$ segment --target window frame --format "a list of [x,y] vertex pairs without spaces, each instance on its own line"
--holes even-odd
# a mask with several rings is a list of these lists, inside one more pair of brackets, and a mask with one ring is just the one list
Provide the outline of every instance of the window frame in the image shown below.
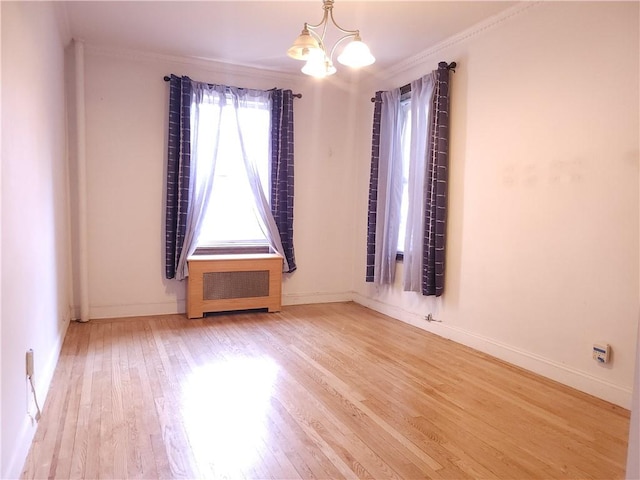
[[[411,90],[402,91],[399,101],[400,105],[399,111],[404,120],[403,125],[402,145],[401,146],[402,151],[403,173],[403,191],[402,198],[405,199],[405,193],[407,193],[408,183],[403,172],[407,171],[407,180],[410,167],[410,159],[411,117]],[[399,228],[396,258],[396,262],[402,262],[404,258],[404,245],[399,241],[402,228]],[[400,220],[400,226],[405,225],[405,232],[402,236],[403,241],[406,235],[406,217],[407,211],[403,212],[404,200],[400,207],[400,212],[401,218],[404,212],[404,221]],[[405,134],[405,129],[409,130]],[[405,145],[406,141],[410,145]]]
[[[229,254],[273,253],[267,235],[263,234],[263,238],[247,239],[249,238],[239,238],[231,240],[219,241],[212,241],[200,243],[200,238],[198,238],[198,245],[193,255]],[[264,158],[266,161],[266,186],[265,195],[269,192],[271,188],[271,143],[271,117],[270,113],[271,109],[271,99],[264,102],[254,101],[257,108],[263,109],[267,112],[268,118],[266,125],[267,130],[259,135],[264,135],[267,140],[267,152]],[[231,101],[231,96],[225,92],[225,104],[221,105],[217,104],[220,108],[224,108],[230,105],[226,101]],[[241,157],[234,155],[234,161],[243,162]],[[270,197],[267,195],[267,199],[270,204]],[[257,224],[259,222],[256,217]]]

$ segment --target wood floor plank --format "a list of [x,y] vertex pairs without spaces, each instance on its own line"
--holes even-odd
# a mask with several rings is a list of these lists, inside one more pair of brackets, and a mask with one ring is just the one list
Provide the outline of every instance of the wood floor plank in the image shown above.
[[170,315],[71,323],[38,428],[21,478],[231,478],[235,479],[418,478],[451,479],[502,478],[513,479],[624,478],[629,411],[505,363],[480,352],[433,335],[352,303],[284,307],[280,313],[223,313],[196,320]]

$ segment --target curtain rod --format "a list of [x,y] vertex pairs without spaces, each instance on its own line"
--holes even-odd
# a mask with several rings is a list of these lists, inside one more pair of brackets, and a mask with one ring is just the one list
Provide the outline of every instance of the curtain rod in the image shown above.
[[[439,62],[438,67],[441,68],[445,68],[454,72],[455,74],[455,68],[457,67],[457,63],[456,62],[452,62],[448,64],[445,62]],[[401,87],[400,86],[400,91],[401,95],[403,95],[411,91],[411,84],[407,84]],[[371,97],[371,102],[375,102],[375,97]]]
[[[293,97],[298,98],[302,98],[302,94],[300,93],[295,93],[294,92]],[[170,77],[165,75],[164,77],[164,81],[166,82],[170,81]],[[208,84],[206,85],[213,86],[212,84]],[[275,87],[274,89],[271,90],[275,90]]]

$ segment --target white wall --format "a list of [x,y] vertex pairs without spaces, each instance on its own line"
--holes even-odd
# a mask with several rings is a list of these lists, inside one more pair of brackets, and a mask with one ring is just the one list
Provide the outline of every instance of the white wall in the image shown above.
[[66,145],[64,62],[64,40],[59,32],[55,9],[52,3],[2,2],[2,221],[2,274],[1,351],[2,447],[0,469],[0,478],[15,478],[19,475],[35,430],[26,409],[35,414],[35,407],[29,397],[25,373],[25,356],[28,349],[34,349],[36,389],[42,406],[57,360],[69,317],[68,244],[68,213]]
[[628,480],[636,480],[640,479],[640,390],[640,329],[639,329],[636,342],[636,359],[632,398],[631,413],[629,428],[628,448],[627,453],[626,473],[625,478]]
[[[627,455],[626,473],[625,478],[628,480],[640,480],[640,322],[636,337],[636,353],[635,372],[634,376],[632,398]],[[640,316],[640,308],[639,310],[639,318]]]
[[[436,68],[439,60],[459,62],[458,70],[452,76],[452,106],[450,136],[450,185],[445,295],[437,300],[403,292],[399,286],[377,289],[363,281],[366,227],[370,122],[363,129],[360,140],[358,238],[354,276],[357,301],[629,408],[630,402],[639,301],[638,290],[638,3],[544,2],[501,17],[467,32],[400,68],[385,82],[372,82],[371,90],[399,86]],[[614,350],[611,364],[601,366],[590,358],[593,341],[609,342]],[[427,324],[422,317],[431,311],[442,324]],[[371,118],[370,104],[363,114]]]
[[[2,356],[0,353],[0,432],[3,432],[2,409]],[[2,345],[2,275],[0,274],[0,346]],[[0,272],[2,272],[2,222],[0,216]],[[3,168],[1,168],[1,156],[0,159],[0,213],[2,210],[2,174]],[[0,57],[1,59],[2,36],[2,9],[0,6]],[[0,474],[2,474],[2,436],[0,433]],[[0,111],[2,104],[2,90],[0,87]],[[2,135],[0,132],[0,152],[2,152]],[[0,79],[2,69],[0,61]],[[1,117],[0,119],[0,131],[1,129]]]
[[166,74],[188,75],[195,80],[254,88],[290,88],[304,96],[295,101],[296,160],[294,241],[298,270],[284,279],[283,303],[345,300],[350,298],[351,238],[350,223],[353,205],[343,206],[342,201],[351,187],[348,164],[352,164],[353,143],[345,126],[354,119],[355,106],[347,113],[349,86],[338,81],[321,83],[299,75],[291,76],[167,56],[110,50],[87,45],[85,49],[86,81],[86,129],[88,185],[89,289],[91,318],[184,312],[185,283],[164,279],[164,255],[163,234],[168,84],[162,80]]

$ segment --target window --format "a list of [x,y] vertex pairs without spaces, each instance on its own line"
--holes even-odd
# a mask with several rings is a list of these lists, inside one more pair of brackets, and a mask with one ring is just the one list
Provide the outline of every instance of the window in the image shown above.
[[[268,246],[268,241],[255,211],[255,204],[245,167],[234,107],[230,102],[223,105],[216,103],[201,103],[199,110],[199,120],[205,132],[219,132],[216,160],[211,191],[197,243],[199,248],[206,247],[243,247]],[[259,174],[263,192],[269,192],[270,126],[270,102],[265,99],[255,99],[245,107],[240,107],[238,114],[249,127],[251,138],[245,141],[246,154],[253,159]],[[216,135],[199,135],[196,148],[202,153],[199,157],[200,161],[208,161],[214,157]]]
[[402,196],[400,212],[400,222],[398,234],[397,253],[397,258],[401,259],[403,255],[407,228],[407,218],[409,203],[408,185],[409,181],[410,161],[411,118],[411,102],[410,93],[401,100],[399,114],[402,127],[401,132],[402,170]]
[[367,220],[366,281],[382,285],[393,285],[395,281],[396,260],[402,248],[402,287],[404,291],[440,296],[444,290],[445,241],[446,231],[449,121],[449,69],[455,67],[455,63],[440,62],[437,70],[410,83],[411,100],[405,103],[401,88],[376,92],[373,116],[371,169]]
[[[168,140],[166,179],[165,250],[165,278],[182,280],[188,276],[188,258],[195,253],[236,253],[238,245],[250,245],[250,253],[273,251],[283,256],[283,272],[292,273],[296,268],[293,241],[294,163],[293,99],[298,95],[289,90],[278,89],[260,90],[196,82],[185,76],[172,75],[164,78],[170,82]],[[202,245],[215,245],[215,252],[202,252]],[[239,253],[249,253],[244,246]]]

